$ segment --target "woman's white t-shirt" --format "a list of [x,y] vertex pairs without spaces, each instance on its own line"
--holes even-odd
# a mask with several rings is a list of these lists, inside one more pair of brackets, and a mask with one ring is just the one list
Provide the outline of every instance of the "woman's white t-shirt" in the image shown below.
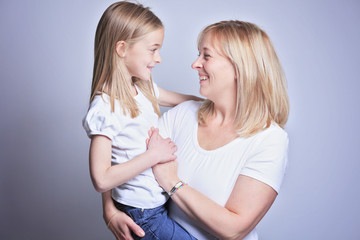
[[[193,101],[189,101],[179,105],[165,113],[159,122],[159,126],[162,136],[169,137],[176,143],[178,150],[176,153],[179,165],[178,172],[180,179],[188,184],[222,206],[225,206],[239,175],[245,175],[251,177],[271,186],[274,190],[278,192],[284,175],[287,161],[287,155],[288,137],[286,132],[281,128],[275,124],[251,137],[247,138],[237,138],[224,146],[210,151],[202,149],[198,144],[197,135],[198,122],[197,121],[197,111],[201,103]],[[169,206],[169,213],[172,218],[180,224],[199,240],[204,239],[216,239],[197,225],[196,222],[186,216],[183,212],[175,203],[171,202]],[[255,228],[244,240],[254,240],[258,239]]]
[[[154,111],[152,104],[136,86],[138,94],[134,97],[138,105],[141,114],[135,118],[131,118],[128,112],[125,116],[119,101],[115,101],[115,111],[111,112],[109,96],[105,94],[96,96],[92,102],[88,111],[83,121],[83,126],[89,137],[96,135],[102,135],[108,137],[112,143],[112,165],[123,163],[136,157],[146,151],[146,140],[148,137],[148,130],[152,127],[157,127],[158,123],[158,116]],[[153,208],[164,204],[168,198],[167,194],[163,190],[156,181],[151,168],[146,170],[127,182],[113,189],[112,194],[113,199],[122,204],[139,208]],[[160,92],[154,82],[154,88],[157,98]]]

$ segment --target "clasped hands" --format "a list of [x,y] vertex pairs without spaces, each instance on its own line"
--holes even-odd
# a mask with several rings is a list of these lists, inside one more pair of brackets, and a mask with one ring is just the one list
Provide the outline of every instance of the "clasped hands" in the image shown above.
[[173,141],[169,138],[164,139],[159,133],[159,129],[152,127],[148,132],[149,137],[146,141],[147,147],[148,149],[155,148],[159,153],[159,160],[158,164],[154,165],[152,168],[153,173],[157,182],[165,191],[169,191],[173,185],[173,183],[178,181],[177,172],[178,165],[176,160],[177,156],[174,154],[177,150],[177,147]]

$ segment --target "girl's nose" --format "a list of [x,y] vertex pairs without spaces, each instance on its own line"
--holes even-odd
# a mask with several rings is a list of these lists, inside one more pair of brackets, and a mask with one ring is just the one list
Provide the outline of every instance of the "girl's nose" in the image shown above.
[[161,63],[162,59],[159,52],[156,54],[155,60],[157,63]]

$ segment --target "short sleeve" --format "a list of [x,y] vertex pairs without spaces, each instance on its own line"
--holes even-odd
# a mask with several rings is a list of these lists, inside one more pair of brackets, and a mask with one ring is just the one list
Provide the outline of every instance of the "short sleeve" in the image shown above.
[[113,141],[116,134],[118,134],[118,122],[111,111],[109,106],[102,100],[96,99],[91,105],[86,115],[83,120],[83,126],[89,138],[95,135],[102,135],[107,137]]
[[262,135],[258,140],[258,141],[246,162],[243,168],[241,169],[239,174],[251,177],[260,181],[270,186],[277,192],[279,192],[281,185],[285,172],[287,163],[288,141],[288,136],[286,132],[279,127],[273,127],[276,129],[269,129],[264,131],[264,133],[258,133]]

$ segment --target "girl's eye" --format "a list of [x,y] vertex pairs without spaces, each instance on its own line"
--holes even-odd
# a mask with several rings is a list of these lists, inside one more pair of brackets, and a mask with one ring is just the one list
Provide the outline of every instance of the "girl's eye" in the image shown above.
[[151,52],[155,53],[157,49],[151,49]]

